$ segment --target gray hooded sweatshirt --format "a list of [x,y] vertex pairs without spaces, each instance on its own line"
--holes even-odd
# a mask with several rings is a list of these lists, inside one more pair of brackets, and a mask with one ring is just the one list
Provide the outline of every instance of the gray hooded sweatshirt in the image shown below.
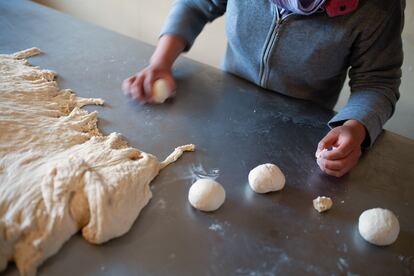
[[332,109],[336,102],[348,72],[350,80],[351,95],[345,107],[328,122],[330,127],[335,127],[350,119],[360,121],[368,131],[363,146],[370,146],[381,132],[384,124],[392,116],[399,93],[403,57],[401,33],[403,28],[405,0],[361,0],[358,8],[354,12],[330,18],[322,9],[311,15],[290,14],[282,16],[277,6],[269,0],[177,0],[173,7],[160,35],[172,34],[182,37],[186,42],[186,52],[190,49],[196,38],[206,24],[226,13],[226,30],[228,41],[226,53],[222,68],[226,71],[248,80],[264,88],[293,97],[308,100]]

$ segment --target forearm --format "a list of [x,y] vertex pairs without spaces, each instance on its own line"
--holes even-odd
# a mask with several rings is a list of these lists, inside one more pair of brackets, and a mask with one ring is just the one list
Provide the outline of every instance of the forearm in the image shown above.
[[150,60],[151,67],[153,66],[164,69],[171,69],[173,64],[180,54],[184,51],[186,43],[183,39],[178,36],[174,35],[167,34],[160,38],[155,51],[152,56]]
[[208,22],[212,22],[216,18],[224,14],[226,10],[227,0],[216,0],[212,1],[200,0],[176,0],[161,31],[160,36],[170,35],[172,34],[182,38],[185,43],[185,47],[183,51],[189,51],[197,37]]
[[332,127],[340,125],[345,121],[351,119],[357,120],[365,126],[366,130],[366,139],[363,144],[364,148],[372,145],[381,132],[384,125],[394,112],[396,103],[399,97],[399,87],[401,80],[401,67],[403,60],[403,54],[401,33],[404,22],[404,1],[396,1],[391,5],[393,9],[389,11],[382,17],[372,21],[372,28],[368,28],[357,37],[354,42],[350,57],[350,66],[349,75],[350,79],[351,95],[347,104],[328,124]]

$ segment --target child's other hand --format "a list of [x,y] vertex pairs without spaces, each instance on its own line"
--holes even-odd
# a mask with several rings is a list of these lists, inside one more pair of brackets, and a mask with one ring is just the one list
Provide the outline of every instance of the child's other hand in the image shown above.
[[164,79],[167,83],[171,96],[175,95],[176,85],[172,75],[171,69],[156,65],[149,65],[148,67],[124,80],[122,84],[122,89],[125,94],[130,96],[136,99],[141,103],[154,103],[153,94],[153,86],[155,81],[159,79]]
[[355,120],[348,120],[343,125],[334,128],[319,142],[317,150],[315,154],[317,158],[317,163],[322,171],[323,171],[329,175],[340,177],[350,171],[357,163],[361,155],[361,145],[365,138],[366,134],[365,128],[362,124]]

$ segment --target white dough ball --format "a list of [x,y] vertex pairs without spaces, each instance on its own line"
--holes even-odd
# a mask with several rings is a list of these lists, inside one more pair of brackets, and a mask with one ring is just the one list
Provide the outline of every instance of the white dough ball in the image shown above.
[[373,244],[382,246],[391,244],[396,241],[400,230],[399,222],[397,218],[390,210],[379,208],[375,208],[364,211],[361,215],[360,214],[358,227],[360,235],[367,241]]
[[155,81],[153,87],[153,92],[152,99],[157,103],[163,103],[170,95],[170,93],[167,82],[163,79],[159,79]]
[[249,186],[257,193],[265,193],[273,191],[278,191],[284,188],[285,184],[285,177],[279,167],[273,164],[262,164],[251,170],[248,176]]
[[217,209],[224,203],[225,199],[225,191],[221,184],[213,180],[209,179],[199,179],[191,186],[189,191],[188,198],[189,202],[193,207],[202,211],[213,211]]

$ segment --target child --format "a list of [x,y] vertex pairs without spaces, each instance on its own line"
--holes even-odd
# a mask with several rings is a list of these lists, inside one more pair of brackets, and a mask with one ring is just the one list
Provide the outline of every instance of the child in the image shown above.
[[392,116],[399,93],[403,56],[401,34],[404,22],[405,0],[359,0],[321,0],[177,0],[162,31],[158,44],[148,67],[123,82],[123,90],[143,103],[152,101],[152,86],[155,80],[162,79],[166,80],[171,91],[175,91],[175,84],[171,70],[173,63],[182,52],[188,51],[205,24],[212,21],[226,12],[228,44],[223,69],[248,80],[264,88],[297,98],[308,100],[332,109],[337,100],[349,68],[351,95],[346,106],[328,122],[332,130],[319,142],[316,153],[318,166],[327,174],[339,177],[345,174],[356,165],[361,154],[361,147],[370,147],[380,133],[385,122]]

